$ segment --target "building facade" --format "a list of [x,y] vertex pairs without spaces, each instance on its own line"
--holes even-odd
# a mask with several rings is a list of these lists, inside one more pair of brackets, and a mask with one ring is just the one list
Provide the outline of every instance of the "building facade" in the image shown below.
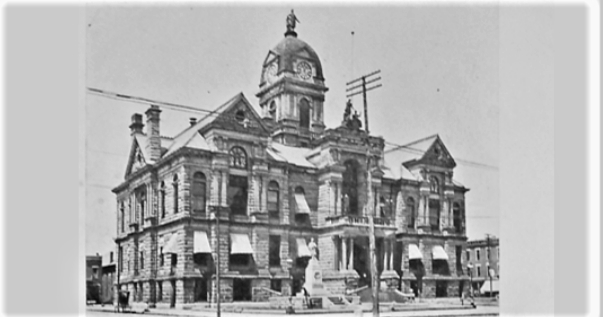
[[[284,37],[267,55],[262,64],[257,111],[243,94],[238,94],[202,119],[192,119],[183,131],[172,138],[161,135],[159,106],[151,106],[146,112],[146,126],[142,114],[133,114],[130,129],[132,143],[124,181],[112,190],[116,195],[116,220],[117,288],[129,290],[131,300],[147,302],[157,306],[178,307],[217,300],[218,288],[221,301],[265,301],[272,297],[299,293],[303,284],[304,273],[310,254],[307,244],[312,240],[318,245],[318,256],[326,289],[335,294],[349,293],[369,284],[372,278],[369,263],[368,232],[369,216],[374,215],[379,277],[385,286],[427,297],[458,296],[463,289],[468,289],[468,277],[463,271],[466,245],[465,218],[465,187],[452,179],[456,163],[438,135],[430,136],[406,146],[416,151],[385,151],[385,139],[365,133],[357,117],[346,110],[341,127],[325,128],[323,113],[327,89],[319,55],[289,27]],[[219,286],[216,280],[217,271],[220,275]]]
[[[494,281],[493,286],[493,293],[498,292],[498,281],[500,277],[500,251],[499,238],[492,236],[485,239],[475,240],[468,241],[465,253],[466,263],[470,264],[468,269],[470,272],[474,290],[481,290],[485,283],[488,284],[491,279]],[[484,291],[489,290],[489,285],[485,285]]]
[[101,285],[102,263],[102,256],[98,255],[86,256],[86,289],[87,295],[86,297],[87,303],[101,303]]
[[100,299],[103,304],[109,304],[114,302],[114,285],[116,281],[116,263],[115,259],[114,252],[110,252],[103,255],[102,260],[102,264],[101,279],[100,283],[101,287],[100,292]]

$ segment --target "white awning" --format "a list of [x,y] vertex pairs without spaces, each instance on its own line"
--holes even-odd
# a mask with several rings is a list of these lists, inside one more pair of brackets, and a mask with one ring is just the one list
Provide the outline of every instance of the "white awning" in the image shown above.
[[301,193],[295,193],[295,199],[297,207],[296,212],[297,213],[305,213],[309,214],[310,213],[310,209],[305,198],[305,195]]
[[250,242],[249,237],[247,234],[232,234],[230,235],[231,239],[231,254],[252,254],[254,253]]
[[447,260],[449,259],[447,254],[442,246],[437,245],[432,248],[432,252],[433,260]]
[[177,250],[178,237],[179,235],[177,233],[173,233],[164,245],[163,248],[163,252],[164,254],[173,253],[178,253]]
[[304,238],[297,238],[297,257],[311,257],[311,253]]
[[[488,279],[487,278],[480,289],[480,293],[484,294],[485,293],[489,293],[490,291],[490,280]],[[494,280],[493,278],[492,283],[492,293],[499,292],[499,280]]]
[[420,259],[422,259],[423,258],[421,253],[417,245],[415,244],[410,244],[409,247],[409,260]]
[[194,253],[211,253],[212,251],[208,240],[207,233],[203,231],[195,231],[194,234]]

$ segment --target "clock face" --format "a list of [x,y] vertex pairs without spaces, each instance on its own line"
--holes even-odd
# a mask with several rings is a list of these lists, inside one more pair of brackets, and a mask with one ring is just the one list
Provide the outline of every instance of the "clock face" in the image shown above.
[[310,79],[312,75],[312,69],[310,65],[306,62],[300,62],[297,64],[296,71],[298,75],[301,79],[306,80]]

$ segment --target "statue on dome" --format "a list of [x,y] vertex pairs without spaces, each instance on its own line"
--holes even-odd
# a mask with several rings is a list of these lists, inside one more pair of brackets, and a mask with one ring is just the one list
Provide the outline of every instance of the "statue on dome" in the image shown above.
[[353,108],[354,110],[352,103],[350,99],[349,98],[346,104],[346,107],[344,111],[344,115],[343,119],[345,123],[346,122],[350,120],[350,117],[352,113]]
[[[353,107],[352,103],[350,99],[348,99],[344,113],[343,119],[342,126],[346,127],[349,129],[354,130],[358,130],[362,127],[362,123],[360,119],[359,120],[359,115],[358,113]],[[353,111],[354,109],[353,114],[352,113],[352,109]]]
[[292,9],[290,14],[288,15],[286,20],[287,26],[287,32],[294,32],[294,30],[296,26],[296,22],[300,23],[300,22],[297,18],[294,13],[294,10]]

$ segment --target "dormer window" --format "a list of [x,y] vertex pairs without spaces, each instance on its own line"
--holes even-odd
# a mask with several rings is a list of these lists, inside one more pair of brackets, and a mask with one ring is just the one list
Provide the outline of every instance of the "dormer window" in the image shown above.
[[243,123],[245,120],[245,112],[242,110],[237,110],[235,114],[235,118],[238,122]]

